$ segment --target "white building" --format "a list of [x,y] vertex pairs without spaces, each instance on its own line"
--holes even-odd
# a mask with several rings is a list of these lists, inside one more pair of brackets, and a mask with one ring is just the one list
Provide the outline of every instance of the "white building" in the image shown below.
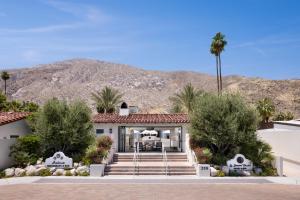
[[189,122],[187,114],[145,114],[131,113],[129,108],[126,103],[122,103],[119,114],[98,114],[93,117],[94,129],[97,136],[104,134],[111,136],[114,142],[113,146],[117,152],[133,152],[138,143],[140,151],[148,152],[149,151],[161,151],[162,147],[170,152],[185,152],[186,150],[187,126]]
[[10,166],[12,164],[12,160],[9,156],[10,150],[10,146],[12,146],[15,142],[17,137],[30,133],[30,129],[25,120],[25,119],[28,115],[28,113],[16,112],[1,112],[0,115],[0,169],[3,169]]
[[289,176],[296,176],[300,177],[300,144],[299,146],[300,138],[300,120],[293,120],[289,121],[274,121],[274,128],[270,129],[258,130],[258,136],[272,146],[272,150],[276,156],[282,157],[283,161],[283,174]]

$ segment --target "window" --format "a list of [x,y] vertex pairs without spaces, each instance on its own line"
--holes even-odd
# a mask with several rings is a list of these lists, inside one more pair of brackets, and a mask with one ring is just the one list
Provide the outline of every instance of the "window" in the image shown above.
[[19,135],[10,135],[10,139],[20,138],[19,137]]
[[96,129],[96,134],[99,135],[104,134],[104,129]]
[[109,131],[110,134],[112,134],[112,128],[110,128]]

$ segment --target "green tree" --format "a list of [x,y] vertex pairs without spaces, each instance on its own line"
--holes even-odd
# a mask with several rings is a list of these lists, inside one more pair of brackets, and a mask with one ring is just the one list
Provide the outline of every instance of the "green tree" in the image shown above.
[[264,98],[260,100],[259,100],[257,104],[257,109],[261,117],[263,122],[266,123],[268,123],[270,118],[272,117],[275,111],[275,108],[274,104],[270,98]]
[[109,87],[106,86],[106,87],[102,89],[102,90],[95,93],[92,93],[92,99],[95,101],[98,113],[114,113],[116,110],[119,103],[121,103],[122,97],[124,96],[119,91],[113,88]]
[[203,147],[209,148],[214,155],[212,161],[216,164],[224,164],[227,159],[231,158],[234,154],[238,152],[241,146],[245,141],[250,142],[254,142],[257,138],[256,133],[258,118],[258,116],[255,109],[250,108],[239,95],[229,94],[218,96],[210,94],[207,94],[197,99],[194,112],[190,113],[190,132],[193,140],[198,142]]
[[213,37],[212,42],[210,48],[210,50],[211,54],[215,55],[216,59],[217,77],[218,93],[219,95],[222,91],[223,86],[222,83],[222,77],[221,60],[221,54],[225,49],[226,44],[227,46],[227,42],[225,39],[225,35],[224,35],[220,32],[219,32]]
[[41,144],[44,157],[52,156],[55,152],[60,151],[64,152],[67,155],[73,157],[73,159],[79,161],[84,155],[87,148],[94,140],[94,136],[92,132],[91,111],[85,103],[79,101],[74,103],[68,104],[64,101],[60,101],[56,99],[52,99],[45,103],[42,109],[37,113],[36,124],[35,128],[36,132],[41,138]]
[[203,92],[195,88],[194,87],[191,83],[188,83],[183,89],[183,90],[173,96],[169,98],[172,103],[172,107],[171,111],[175,113],[189,113],[193,111],[194,104],[196,99],[197,98],[203,94]]
[[3,79],[4,81],[4,86],[5,96],[7,93],[7,80],[10,79],[10,76],[8,72],[7,71],[3,71],[1,74],[2,81]]
[[24,112],[37,112],[39,109],[39,105],[33,102],[27,101],[23,101],[22,106],[21,105],[22,109],[20,109]]
[[7,103],[7,98],[1,91],[0,93],[0,111],[5,112],[9,110],[8,101]]
[[10,155],[13,159],[14,165],[21,167],[23,167],[27,165],[28,164],[35,164],[38,159],[41,155],[41,147],[40,138],[38,135],[34,134],[30,134],[28,135],[22,136],[17,139],[15,144],[11,147],[11,151]]

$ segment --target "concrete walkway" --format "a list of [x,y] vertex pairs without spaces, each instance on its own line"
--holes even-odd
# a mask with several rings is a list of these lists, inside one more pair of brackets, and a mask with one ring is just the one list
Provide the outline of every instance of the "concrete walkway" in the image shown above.
[[53,177],[20,177],[12,178],[0,179],[0,186],[6,185],[27,184],[63,184],[61,183],[70,184],[68,183],[77,184],[105,184],[109,183],[138,184],[168,184],[166,183],[175,184],[238,184],[275,184],[296,185],[300,185],[300,178],[284,177],[208,177],[186,176],[115,176],[93,177],[69,177],[63,176],[57,177],[51,176]]
[[[220,178],[182,179],[184,178],[177,179],[173,178],[167,179],[158,178],[146,179],[139,178],[133,179],[100,178],[82,177],[74,177],[70,178],[62,177],[49,177],[36,179],[35,178],[13,178],[6,180],[6,184],[0,186],[0,199],[7,200],[39,200],[43,199],[52,200],[62,199],[79,200],[115,200],[184,200],[197,200],[201,199],[218,200],[222,199],[235,200],[282,200],[286,199],[291,200],[300,200],[300,185],[294,185],[271,183],[258,183],[258,180],[268,180],[268,178],[264,179],[252,178]],[[217,184],[213,181],[226,180],[245,180],[244,184],[238,183],[221,183]],[[200,182],[208,180],[212,181],[210,184]],[[141,180],[148,180],[149,183],[143,182],[141,184]],[[249,180],[255,180],[256,182],[249,183]],[[62,183],[56,183],[59,179]],[[83,179],[86,183],[80,183]],[[67,179],[70,183],[65,183]],[[282,181],[288,183],[289,181]]]

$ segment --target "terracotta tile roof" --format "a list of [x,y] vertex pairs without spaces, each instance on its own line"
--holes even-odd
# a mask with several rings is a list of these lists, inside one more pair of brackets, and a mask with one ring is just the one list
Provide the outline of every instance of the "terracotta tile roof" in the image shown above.
[[127,116],[121,116],[117,114],[98,114],[93,117],[93,122],[96,123],[189,123],[188,115],[184,114],[131,114]]
[[31,113],[25,112],[0,112],[0,126],[6,124],[20,120],[21,120],[28,116]]

